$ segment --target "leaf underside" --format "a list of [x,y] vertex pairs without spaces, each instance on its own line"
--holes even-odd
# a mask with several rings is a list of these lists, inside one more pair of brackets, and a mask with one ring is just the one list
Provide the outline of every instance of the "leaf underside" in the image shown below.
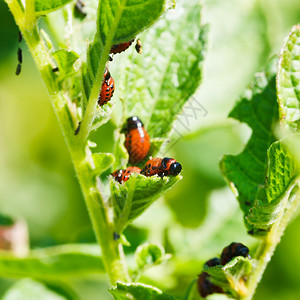
[[113,295],[115,300],[128,300],[126,299],[139,300],[141,299],[146,300],[175,300],[175,298],[164,293],[158,289],[154,287],[147,285],[139,283],[127,283],[117,282],[115,287],[114,287],[108,291]]
[[278,66],[277,87],[278,98],[281,124],[287,126],[293,130],[299,130],[300,114],[300,25],[293,26],[293,28],[282,49]]
[[182,179],[181,175],[174,177],[172,176],[161,178],[157,176],[146,177],[135,173],[129,179],[129,180],[121,184],[112,179],[111,180],[111,192],[115,211],[118,222],[119,222],[118,228],[121,232],[129,222],[136,218],[146,210],[154,201],[160,197],[175,185],[178,181]]
[[269,229],[277,220],[287,204],[288,198],[299,174],[296,164],[293,157],[288,150],[285,144],[285,139],[273,143],[268,150],[268,160],[269,162],[267,174],[267,178],[265,186],[259,189],[254,206],[250,209],[250,213],[246,218],[249,223],[259,229]]

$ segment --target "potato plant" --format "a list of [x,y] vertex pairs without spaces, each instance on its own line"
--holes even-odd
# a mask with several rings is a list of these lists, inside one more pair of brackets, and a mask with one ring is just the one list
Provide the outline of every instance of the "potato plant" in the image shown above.
[[[173,150],[167,147],[174,138],[174,124],[184,109],[191,101],[202,80],[204,63],[207,51],[209,26],[202,21],[202,4],[197,0],[186,1],[150,0],[86,0],[82,1],[62,0],[4,0],[8,7],[20,31],[19,39],[25,41],[48,92],[50,101],[63,134],[82,192],[96,239],[98,244],[72,244],[32,250],[19,254],[8,245],[0,254],[0,276],[16,279],[21,278],[4,293],[3,299],[80,299],[66,282],[66,278],[96,276],[105,273],[110,284],[109,292],[115,300],[128,299],[199,299],[199,293],[210,299],[251,299],[267,265],[289,222],[296,214],[299,203],[299,147],[300,53],[300,25],[295,25],[284,42],[280,53],[272,57],[265,65],[265,69],[256,73],[251,83],[234,106],[228,117],[248,125],[252,132],[242,152],[236,155],[225,154],[220,161],[220,170],[237,200],[244,217],[245,235],[251,236],[250,255],[230,249],[229,260],[212,265],[202,263],[197,273],[189,274],[191,279],[184,294],[163,290],[159,282],[144,276],[149,269],[159,266],[161,270],[181,255],[166,242],[164,246],[147,242],[136,246],[134,257],[123,253],[130,245],[124,232],[132,222],[139,217],[143,221],[143,214],[155,201],[159,201],[178,183],[184,180],[183,176],[146,176],[134,173],[126,182],[117,182],[110,174],[116,170],[128,167],[128,153],[124,145],[125,137],[123,128],[127,118],[133,116],[140,117],[151,138],[151,148],[148,156],[171,156]],[[111,101],[101,106],[97,105],[106,66],[110,70],[115,82],[115,93]],[[116,125],[109,133],[114,138],[113,152],[101,152],[101,128],[111,121]],[[136,40],[128,50],[111,56],[111,47],[132,40]],[[3,215],[0,220],[1,226],[5,230],[14,224],[13,220]],[[16,75],[22,74],[22,50],[19,46]],[[134,50],[137,37],[142,43],[142,51],[138,53]],[[181,246],[187,254],[189,245],[182,242]],[[141,168],[147,159],[137,165]],[[212,251],[211,258],[217,254]]]

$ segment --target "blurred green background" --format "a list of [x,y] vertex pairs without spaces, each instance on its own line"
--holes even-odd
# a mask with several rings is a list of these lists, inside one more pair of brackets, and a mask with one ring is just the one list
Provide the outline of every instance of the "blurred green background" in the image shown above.
[[[237,204],[220,173],[218,163],[223,154],[240,152],[250,133],[247,127],[227,119],[227,115],[240,94],[252,79],[254,73],[262,68],[270,56],[279,52],[284,39],[293,25],[300,22],[300,0],[206,0],[203,15],[204,21],[210,25],[209,46],[205,63],[203,83],[194,97],[208,110],[207,116],[194,118],[189,128],[183,132],[185,136],[168,153],[182,163],[184,179],[168,194],[165,200],[161,199],[127,229],[127,236],[132,246],[126,249],[130,264],[131,255],[139,243],[146,241],[162,243],[168,252],[177,254],[167,265],[149,270],[141,280],[155,285],[174,294],[182,294],[189,282],[200,272],[204,261],[219,254],[224,246],[233,241],[240,241],[251,246],[255,240],[247,236]],[[59,127],[50,105],[46,91],[24,43],[21,44],[24,58],[21,75],[16,77],[18,38],[17,29],[5,3],[1,0],[0,5],[0,163],[0,212],[24,218],[29,226],[31,247],[35,248],[67,243],[84,242],[93,242],[94,238],[79,186]],[[289,226],[259,286],[254,299],[299,299],[300,291],[300,240],[296,238],[300,233],[300,219],[296,218]],[[102,277],[67,282],[69,286],[84,300],[97,299],[112,299],[106,291],[107,283]],[[111,148],[113,124],[108,123],[101,130],[104,151]],[[13,280],[2,279],[0,283],[0,297]]]

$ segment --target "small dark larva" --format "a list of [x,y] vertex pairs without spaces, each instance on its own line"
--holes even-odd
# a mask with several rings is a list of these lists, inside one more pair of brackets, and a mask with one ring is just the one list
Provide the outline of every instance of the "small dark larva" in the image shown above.
[[18,59],[19,63],[22,63],[23,59],[22,54],[22,50],[19,46],[17,54],[18,55]]
[[18,75],[21,73],[21,65],[22,64],[18,63],[15,74]]
[[80,123],[79,121],[78,126],[75,131],[74,133],[76,136],[79,132],[80,130],[81,121]]
[[206,265],[209,267],[213,267],[219,265],[221,265],[220,259],[216,257],[214,258],[213,258],[207,261],[205,264]]
[[120,237],[120,235],[118,233],[114,232],[113,235],[114,240],[117,241]]
[[115,54],[116,54],[120,53],[124,51],[130,47],[134,40],[133,38],[132,40],[131,40],[127,42],[122,43],[115,45],[112,46],[110,52],[110,53]]
[[136,51],[138,54],[142,54],[143,49],[142,48],[142,43],[140,39],[137,39],[135,47]]
[[250,258],[249,251],[248,247],[247,247],[241,243],[237,243],[233,242],[228,246],[224,248],[221,254],[221,258],[220,259],[221,265],[225,265],[226,264],[235,257],[240,256],[246,257]]
[[123,129],[126,133],[125,146],[127,150],[129,155],[129,159],[130,163],[135,164],[143,161],[146,157],[150,149],[151,144],[150,143],[150,137],[148,134],[141,121],[136,115],[127,119],[126,127]]
[[147,176],[152,176],[157,175],[161,177],[172,175],[175,176],[179,174],[181,172],[182,168],[181,164],[176,161],[175,159],[166,157],[162,159],[160,158],[152,158],[147,161],[143,168],[141,172],[142,175]]
[[18,41],[19,43],[22,42],[22,35],[20,31],[18,31]]
[[74,13],[76,17],[84,18],[88,15],[83,11],[83,9],[85,6],[85,5],[81,0],[77,0],[77,1],[74,8]]
[[204,298],[211,294],[216,293],[224,293],[223,289],[220,287],[212,283],[209,279],[210,275],[208,273],[204,272],[203,272],[198,276],[197,285],[198,291],[201,296],[202,297]]
[[121,169],[116,171],[111,174],[114,178],[114,179],[120,183],[125,182],[129,179],[132,173],[135,172],[139,174],[141,171],[141,169],[137,167],[132,166],[125,169]]
[[101,106],[102,106],[108,102],[112,97],[115,90],[115,84],[114,80],[111,76],[110,73],[107,68],[106,69],[103,76],[103,80],[100,92],[98,99],[98,105]]

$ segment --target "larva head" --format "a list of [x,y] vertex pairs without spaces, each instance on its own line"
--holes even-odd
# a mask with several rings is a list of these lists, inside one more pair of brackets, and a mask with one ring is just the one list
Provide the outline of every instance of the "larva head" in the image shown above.
[[166,157],[162,160],[162,166],[163,170],[169,171],[168,172],[168,174],[171,175],[175,176],[179,174],[181,172],[182,168],[181,164],[176,161],[175,159]]
[[139,127],[143,127],[143,123],[141,121],[137,116],[134,116],[127,119],[127,130],[134,129]]
[[173,163],[172,163],[170,167],[170,174],[174,176],[176,176],[181,172],[182,168],[181,164],[177,162]]

